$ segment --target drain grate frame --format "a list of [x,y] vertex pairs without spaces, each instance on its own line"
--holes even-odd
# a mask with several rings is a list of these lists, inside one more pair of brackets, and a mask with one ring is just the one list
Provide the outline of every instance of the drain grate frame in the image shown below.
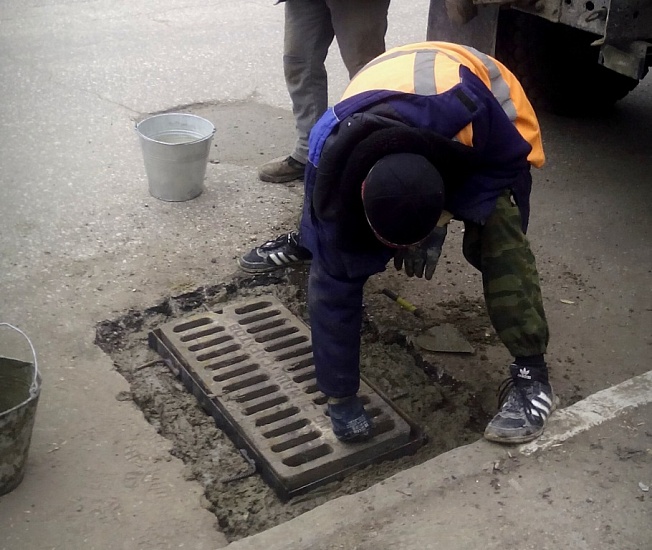
[[284,501],[333,481],[340,480],[361,467],[413,453],[426,442],[423,431],[363,376],[359,393],[374,420],[376,431],[374,438],[364,443],[342,444],[333,436],[325,409],[326,398],[316,387],[309,326],[291,313],[275,296],[263,296],[258,298],[234,303],[220,310],[202,313],[164,324],[148,333],[149,346],[163,358],[166,364],[237,447],[247,451],[261,476]]

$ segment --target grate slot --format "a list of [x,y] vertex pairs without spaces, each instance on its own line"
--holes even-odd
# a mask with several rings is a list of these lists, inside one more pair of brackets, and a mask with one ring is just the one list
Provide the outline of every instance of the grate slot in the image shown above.
[[395,424],[392,419],[387,417],[384,417],[380,419],[374,419],[374,425],[373,432],[375,437],[381,434],[389,432],[395,428]]
[[273,438],[298,430],[310,424],[309,420],[305,418],[297,419],[288,420],[286,423],[276,427],[274,429],[267,431],[262,434],[265,438]]
[[370,417],[373,418],[377,417],[382,414],[382,410],[378,407],[369,407],[371,408],[367,408],[367,412]]
[[287,408],[276,411],[274,413],[266,415],[256,419],[256,426],[265,426],[279,421],[295,415],[300,412],[299,407],[293,406]]
[[233,337],[229,335],[224,335],[217,338],[210,339],[203,342],[191,345],[188,347],[189,351],[195,352],[213,346],[218,345],[225,342],[233,339]]
[[224,389],[225,392],[231,392],[239,390],[259,383],[268,380],[269,376],[266,374],[258,374],[252,377],[240,380],[225,386]]
[[239,344],[232,344],[212,351],[207,353],[197,355],[196,358],[199,361],[204,361],[222,356],[239,350],[243,347]]
[[211,363],[203,366],[205,370],[218,370],[235,364],[251,358],[248,354],[244,354],[231,357],[222,361]]
[[248,406],[243,409],[243,414],[248,415],[254,414],[271,408],[282,404],[288,402],[288,397],[284,395],[278,395],[273,397],[267,396],[264,398],[260,399],[258,403],[252,404]]
[[297,467],[318,459],[332,453],[333,449],[329,444],[324,443],[320,445],[309,447],[292,455],[282,459],[282,463],[290,467]]
[[299,332],[299,330],[297,327],[289,326],[290,327],[283,328],[279,330],[275,330],[261,335],[255,338],[256,342],[260,343],[264,343],[273,340]]
[[259,369],[259,365],[252,363],[221,371],[220,373],[213,376],[213,380],[219,382],[223,382],[242,375],[248,374],[255,371]]
[[312,353],[312,349],[311,344],[307,346],[303,346],[297,349],[287,353],[276,356],[277,361],[284,361],[288,359],[296,358],[309,353]]
[[278,316],[281,312],[276,309],[255,314],[250,316],[242,318],[239,322],[240,325],[244,326],[260,321],[266,320],[272,317]]
[[268,395],[275,392],[279,390],[279,385],[274,384],[263,383],[256,386],[252,386],[246,391],[241,392],[234,397],[235,401],[239,403],[245,403],[254,399]]
[[245,306],[235,308],[234,311],[237,315],[241,315],[249,313],[272,306],[272,303],[268,301],[260,301],[262,302],[257,302],[245,305]]
[[265,323],[261,323],[247,328],[247,332],[251,334],[255,334],[287,324],[287,319],[282,318],[280,319],[275,319],[271,321]]
[[310,357],[301,360],[283,369],[287,372],[290,372],[303,369],[314,365],[314,359],[312,355]]
[[325,394],[320,394],[312,400],[314,404],[319,405],[326,405],[328,398]]
[[316,378],[316,372],[313,368],[311,371],[301,374],[294,376],[293,376],[292,380],[297,383],[301,383],[306,381],[311,380]]
[[276,453],[282,452],[292,448],[314,440],[321,436],[321,432],[312,430],[307,432],[286,440],[277,444],[271,446],[271,450]]
[[219,333],[220,332],[224,332],[225,328],[217,325],[197,332],[193,332],[189,334],[184,335],[180,337],[181,342],[186,342]]
[[187,331],[196,328],[207,325],[212,323],[212,319],[208,317],[200,317],[184,323],[177,325],[173,328],[173,332],[178,333]]
[[315,369],[314,365],[310,364],[311,365],[306,365],[299,368],[295,368],[289,367],[291,368],[283,369],[287,372],[292,374],[293,375],[298,375],[307,372],[314,371]]
[[271,352],[275,352],[280,350],[285,349],[304,343],[310,339],[304,335],[293,337],[274,344],[265,347],[265,351]]

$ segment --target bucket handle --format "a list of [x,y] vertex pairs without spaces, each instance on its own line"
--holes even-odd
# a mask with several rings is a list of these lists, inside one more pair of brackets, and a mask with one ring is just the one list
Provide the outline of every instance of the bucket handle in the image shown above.
[[34,396],[38,390],[38,379],[39,373],[36,354],[35,349],[29,337],[20,329],[8,323],[4,322],[0,322],[0,326],[4,326],[8,327],[21,334],[27,341],[30,347],[32,353],[33,359],[34,371],[34,375],[32,383],[30,387],[30,396]]

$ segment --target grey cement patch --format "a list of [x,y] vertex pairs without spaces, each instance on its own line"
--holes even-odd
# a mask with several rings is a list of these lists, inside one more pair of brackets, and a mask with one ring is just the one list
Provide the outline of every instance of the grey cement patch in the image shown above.
[[[295,124],[291,111],[264,105],[252,98],[248,100],[213,104],[209,103],[183,106],[179,108],[167,109],[166,112],[181,112],[190,113],[204,118],[212,122],[216,129],[208,163],[215,164],[225,163],[242,166],[256,166],[276,157],[289,155],[294,148]],[[248,146],[242,147],[243,142]]]
[[[205,506],[216,515],[220,528],[231,541],[268,529],[339,496],[356,493],[397,473],[456,447],[478,440],[495,406],[495,385],[486,382],[497,378],[488,356],[497,345],[496,336],[487,335],[488,320],[480,303],[473,299],[462,298],[440,304],[449,321],[457,326],[478,351],[478,355],[459,357],[423,354],[408,343],[408,337],[424,330],[423,322],[401,310],[383,295],[375,280],[367,285],[361,366],[364,375],[425,431],[428,443],[412,455],[362,468],[341,481],[334,482],[283,503],[259,475],[253,473],[248,462],[225,434],[201,408],[196,400],[147,345],[147,336],[151,330],[173,320],[179,322],[201,312],[227,307],[236,301],[264,296],[275,296],[300,318],[307,320],[305,305],[305,272],[296,271],[283,275],[235,278],[230,282],[171,297],[144,311],[130,311],[116,319],[105,321],[97,325],[96,342],[112,359],[117,369],[130,382],[130,391],[116,396],[121,400],[133,400],[157,431],[172,442],[171,453],[186,463],[186,479],[196,479],[204,488]],[[470,362],[475,371],[474,381],[458,380],[454,375],[456,361]]]

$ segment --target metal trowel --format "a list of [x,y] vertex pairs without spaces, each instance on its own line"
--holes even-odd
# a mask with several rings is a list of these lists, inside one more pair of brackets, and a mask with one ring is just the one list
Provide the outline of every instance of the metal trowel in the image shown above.
[[424,350],[433,352],[474,354],[475,350],[457,328],[453,325],[448,323],[433,326],[417,336],[411,338],[410,341],[416,346]]

